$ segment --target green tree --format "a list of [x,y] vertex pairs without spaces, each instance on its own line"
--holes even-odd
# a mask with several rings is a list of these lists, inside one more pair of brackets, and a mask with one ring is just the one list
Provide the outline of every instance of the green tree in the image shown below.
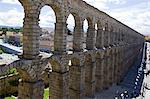
[[0,54],[4,53],[4,50],[3,52],[2,48],[0,48]]

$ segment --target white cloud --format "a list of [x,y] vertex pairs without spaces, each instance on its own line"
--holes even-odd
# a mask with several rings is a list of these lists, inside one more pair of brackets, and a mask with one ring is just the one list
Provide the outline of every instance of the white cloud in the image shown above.
[[17,0],[0,0],[0,3],[4,3],[11,4],[19,4],[21,3]]
[[[128,1],[126,0],[83,0],[90,4],[103,11],[108,13],[109,14],[113,17],[131,27],[139,32],[147,35],[148,34],[150,35],[149,31],[150,29],[150,1],[144,2],[144,1],[141,3],[123,8],[123,7],[116,9],[114,9],[110,8],[109,4],[113,4],[117,6],[117,5],[119,6],[124,4]],[[0,12],[0,25],[18,26],[22,26],[24,14],[23,12],[17,11],[17,9],[13,9],[6,12]],[[54,27],[54,23],[56,22],[54,12],[53,12],[48,9],[47,11],[44,11],[42,12],[46,12],[46,13],[42,14],[41,13],[40,20],[41,18],[40,25],[41,26],[45,27],[50,26]],[[20,4],[18,0],[0,0],[0,3],[19,4]],[[73,29],[74,24],[73,20],[74,22],[73,18],[68,20],[68,27]],[[47,12],[48,11],[51,13],[47,13]]]
[[126,0],[83,0],[90,4],[99,9],[100,10],[108,10],[109,8],[108,3],[116,4],[117,5],[121,5],[126,3]]
[[72,14],[71,13],[68,17],[67,22],[68,25],[67,26],[69,30],[73,31],[74,30],[75,22],[74,18]]
[[106,7],[106,1],[108,0],[83,0],[86,1],[88,3],[101,10],[104,9],[108,9],[107,5]]
[[149,10],[150,12],[150,7],[146,6],[148,5],[147,2],[143,2],[145,3],[142,3],[132,6],[124,8],[121,8],[116,10],[112,10],[108,12],[109,14],[118,20],[124,23],[134,29],[141,33],[146,35],[150,35],[149,31],[150,29],[150,14]]
[[52,16],[48,15],[42,15],[44,14],[40,15],[40,19],[39,23],[41,27],[50,27],[54,28],[54,24],[56,21],[55,20],[55,16],[51,15]]
[[23,22],[24,13],[22,11],[22,13],[16,10],[17,9],[13,9],[11,10],[7,11],[9,12],[0,12],[0,25],[4,25],[13,26],[22,26]]
[[126,0],[107,0],[105,1],[109,2],[119,5],[117,4],[121,5],[119,4],[125,4],[126,2]]
[[54,25],[55,22],[56,24],[56,19],[54,11],[52,10],[53,9],[48,6],[46,6],[42,8],[41,11],[40,15],[40,19],[39,23],[40,27],[49,27],[54,28],[55,23]]
[[[111,3],[115,5],[116,3],[116,6],[119,5],[127,3],[127,0],[83,0],[90,4],[98,8],[98,9],[108,13],[108,14],[125,24],[136,30],[141,33],[146,35],[150,35],[150,31],[149,33],[150,27],[150,1],[144,2],[144,1],[141,3],[135,5],[129,6],[127,6],[124,8],[113,9],[109,8],[108,2],[109,3]],[[101,5],[103,6],[100,6]]]

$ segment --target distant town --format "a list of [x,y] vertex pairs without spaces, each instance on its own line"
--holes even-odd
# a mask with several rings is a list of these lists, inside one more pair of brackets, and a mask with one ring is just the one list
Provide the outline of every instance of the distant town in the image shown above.
[[[22,27],[14,27],[4,26],[0,26],[0,64],[5,64],[9,63],[14,60],[18,59],[18,54],[21,53],[22,53],[23,39],[23,31]],[[54,49],[54,29],[52,28],[43,27],[45,28],[41,28],[41,32],[39,41],[40,43],[39,42],[40,46],[39,44],[40,50],[41,52],[48,53],[48,54],[53,53]],[[72,51],[73,49],[73,32],[71,32],[68,28],[67,35],[68,33],[67,38],[67,45],[66,47],[68,51]],[[148,42],[150,42],[150,36],[145,36],[145,40]],[[83,40],[84,44],[83,47],[86,47],[86,39]],[[86,36],[86,33],[84,33],[84,36]]]
[[[23,31],[21,27],[16,27],[18,28],[14,27],[15,28],[11,27],[4,26],[2,27],[1,25],[0,30],[0,39],[4,42],[2,43],[7,43],[18,47],[22,47],[23,41],[23,33],[22,33]],[[39,39],[40,43],[40,50],[44,52],[51,53],[49,52],[54,50],[54,43],[53,45],[54,37],[54,29],[52,28],[41,28],[40,41]],[[73,39],[71,31],[68,28],[68,35],[67,39],[68,43],[67,45],[67,49],[70,50],[72,49],[72,43],[71,43]]]

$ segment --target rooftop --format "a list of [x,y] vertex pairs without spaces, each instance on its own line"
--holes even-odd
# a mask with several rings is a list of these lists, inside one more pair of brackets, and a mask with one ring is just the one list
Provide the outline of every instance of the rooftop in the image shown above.
[[0,54],[0,65],[9,64],[13,62],[14,61],[18,60],[19,59],[17,55],[4,53],[2,54]]

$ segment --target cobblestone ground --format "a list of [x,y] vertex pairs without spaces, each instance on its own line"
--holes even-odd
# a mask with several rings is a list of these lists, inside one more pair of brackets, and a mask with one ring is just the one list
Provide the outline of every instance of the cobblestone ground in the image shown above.
[[[142,99],[140,94],[141,92],[142,85],[144,77],[144,71],[145,63],[144,58],[145,52],[143,55],[143,53],[137,57],[137,60],[129,70],[128,72],[123,79],[123,80],[120,84],[116,85],[114,85],[110,88],[107,90],[105,90],[101,92],[96,93],[96,97],[91,98],[87,97],[84,99]],[[150,91],[145,95],[149,95],[149,97],[150,97]],[[150,98],[147,98],[148,99],[150,99]],[[150,79],[149,80],[150,82]]]

